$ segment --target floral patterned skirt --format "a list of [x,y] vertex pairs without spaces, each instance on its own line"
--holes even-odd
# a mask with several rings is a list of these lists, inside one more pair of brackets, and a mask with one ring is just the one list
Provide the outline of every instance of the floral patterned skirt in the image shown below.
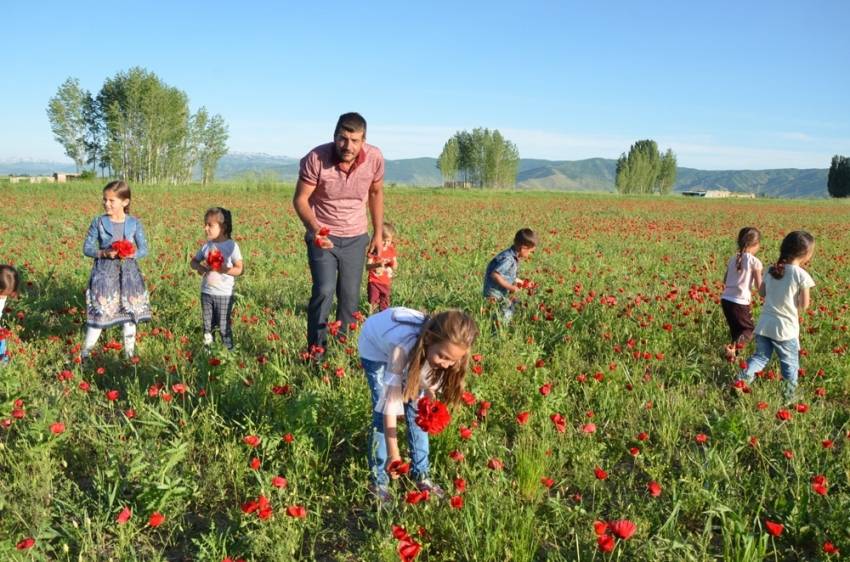
[[151,310],[146,286],[139,267],[134,259],[95,259],[86,295],[87,325],[94,328],[106,328],[131,322],[136,324],[151,321]]

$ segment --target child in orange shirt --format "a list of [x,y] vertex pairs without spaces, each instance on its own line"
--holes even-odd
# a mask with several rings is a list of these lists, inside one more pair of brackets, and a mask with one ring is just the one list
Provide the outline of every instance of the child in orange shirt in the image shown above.
[[367,290],[368,299],[371,306],[371,312],[375,311],[376,306],[380,312],[390,308],[390,289],[393,276],[397,267],[397,254],[392,244],[396,231],[392,224],[384,222],[382,226],[383,247],[379,255],[369,255],[365,269],[369,272]]

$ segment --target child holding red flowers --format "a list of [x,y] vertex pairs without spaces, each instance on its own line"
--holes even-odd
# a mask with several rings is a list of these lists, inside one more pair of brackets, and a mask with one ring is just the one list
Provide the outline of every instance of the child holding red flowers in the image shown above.
[[359,341],[359,351],[371,393],[373,411],[369,442],[368,461],[372,480],[370,488],[381,508],[389,508],[393,501],[388,489],[391,469],[401,463],[397,437],[397,417],[404,414],[411,459],[409,470],[418,490],[442,498],[446,493],[429,479],[429,448],[428,431],[447,421],[438,416],[423,427],[418,424],[419,408],[428,408],[428,402],[418,402],[422,396],[434,401],[438,392],[449,406],[455,406],[462,398],[470,350],[478,334],[475,322],[469,315],[457,310],[451,310],[432,316],[408,308],[391,308],[369,317],[363,325]]
[[103,329],[122,324],[125,356],[131,359],[134,354],[136,327],[138,323],[150,321],[151,311],[146,285],[136,260],[148,255],[148,247],[141,221],[129,214],[131,199],[131,189],[124,181],[112,181],[104,187],[102,202],[105,214],[94,219],[91,223],[84,242],[83,253],[94,261],[86,295],[87,317],[87,332],[81,356],[84,360],[90,355]]
[[515,300],[513,294],[519,291],[521,287],[516,284],[519,261],[531,255],[539,243],[538,236],[531,229],[525,228],[518,231],[515,236],[513,245],[497,255],[491,260],[486,269],[483,286],[483,296],[499,306],[498,310],[494,315],[494,320],[506,324],[510,322],[513,314]]
[[378,255],[368,255],[365,269],[369,272],[368,276],[367,293],[372,312],[376,307],[382,312],[390,307],[390,288],[397,265],[397,254],[393,245],[393,241],[396,231],[393,225],[387,222],[383,222],[382,231],[382,249]]
[[[5,308],[6,298],[17,293],[20,283],[20,277],[18,272],[13,266],[7,265],[0,265],[0,316],[1,318]],[[6,332],[0,327],[0,361],[4,366],[8,360],[7,355]]]
[[231,351],[233,347],[231,320],[231,313],[233,306],[234,277],[241,275],[243,271],[243,260],[241,252],[236,242],[232,240],[232,216],[229,210],[219,207],[212,207],[206,211],[204,219],[204,229],[207,240],[192,259],[190,263],[191,268],[203,276],[201,287],[201,299],[205,347],[213,343],[213,323],[218,326],[222,343]]

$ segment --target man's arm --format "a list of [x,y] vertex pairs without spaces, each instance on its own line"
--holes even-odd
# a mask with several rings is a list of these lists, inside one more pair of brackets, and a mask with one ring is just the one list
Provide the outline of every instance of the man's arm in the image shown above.
[[368,203],[373,229],[373,236],[368,251],[371,254],[379,254],[383,246],[382,236],[383,224],[383,191],[382,189],[383,179],[371,184],[368,196]]
[[303,224],[307,232],[311,232],[316,235],[316,239],[320,239],[322,243],[322,247],[326,249],[333,247],[333,243],[328,238],[319,236],[320,227],[315,218],[315,214],[309,204],[309,199],[316,187],[305,182],[299,177],[296,186],[295,193],[293,199],[293,205],[296,213]]

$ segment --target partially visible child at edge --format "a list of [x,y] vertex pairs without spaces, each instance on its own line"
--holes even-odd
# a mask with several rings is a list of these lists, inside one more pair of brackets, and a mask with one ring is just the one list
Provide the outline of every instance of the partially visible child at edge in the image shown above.
[[799,363],[799,314],[811,305],[809,289],[815,286],[814,279],[800,266],[811,259],[814,249],[814,237],[806,231],[795,231],[788,234],[781,243],[779,260],[768,268],[759,292],[765,299],[759,319],[755,329],[756,353],[747,360],[745,370],[741,370],[736,378],[736,387],[740,388],[741,381],[750,385],[756,373],[764,369],[775,351],[779,359],[782,377],[788,382],[783,395],[788,403],[795,401]]
[[755,255],[759,249],[761,240],[761,232],[756,227],[746,227],[740,230],[737,240],[737,254],[730,259],[724,279],[725,289],[721,297],[721,306],[731,333],[731,344],[725,347],[725,353],[728,361],[734,361],[739,350],[744,348],[753,337],[754,323],[751,307],[752,294],[751,288],[757,291],[761,289],[763,265]]
[[[7,297],[15,295],[19,291],[20,279],[19,274],[15,268],[9,265],[0,265],[0,319],[5,309]],[[0,327],[0,364],[6,365],[8,360],[6,338],[4,333]]]
[[513,245],[497,255],[489,262],[484,276],[483,295],[499,307],[494,317],[497,323],[508,324],[512,318],[515,301],[513,294],[521,290],[516,284],[519,261],[529,256],[539,244],[538,236],[531,229],[525,228],[518,231],[515,236]]
[[443,498],[446,492],[429,478],[429,436],[415,423],[418,398],[424,395],[434,400],[437,391],[450,409],[459,403],[464,388],[470,350],[478,334],[475,320],[459,310],[450,310],[431,316],[411,309],[397,307],[370,316],[363,325],[359,341],[359,351],[370,389],[373,408],[368,459],[371,476],[370,490],[375,498],[379,509],[391,508],[393,500],[388,488],[392,463],[401,459],[397,438],[397,416],[404,415],[411,460],[410,475],[419,491],[429,491],[434,497]]
[[391,223],[384,222],[382,228],[383,246],[379,255],[368,255],[365,268],[369,272],[368,276],[367,293],[372,313],[377,307],[380,312],[390,308],[390,290],[393,277],[397,268],[397,254],[392,242],[397,231]]
[[[229,351],[233,349],[233,341],[231,323],[231,312],[233,307],[234,277],[243,274],[243,260],[241,252],[236,242],[232,240],[232,216],[229,210],[218,207],[212,207],[206,211],[204,218],[204,230],[207,240],[192,259],[190,263],[191,268],[204,276],[201,285],[201,304],[203,320],[204,342],[205,346],[210,346],[213,342],[213,325],[218,326],[222,342]],[[210,253],[221,253],[221,266],[217,269],[210,267]]]
[[[84,242],[83,253],[94,261],[86,295],[87,319],[87,332],[81,356],[83,360],[88,358],[96,344],[103,329],[122,324],[125,357],[129,359],[134,356],[136,328],[139,323],[151,321],[151,311],[147,289],[137,261],[148,254],[148,247],[141,221],[130,215],[131,189],[124,181],[112,181],[104,187],[102,202],[105,214],[94,219],[91,223]],[[130,241],[134,247],[134,255],[120,259],[118,250],[113,249],[113,244],[122,240]]]

